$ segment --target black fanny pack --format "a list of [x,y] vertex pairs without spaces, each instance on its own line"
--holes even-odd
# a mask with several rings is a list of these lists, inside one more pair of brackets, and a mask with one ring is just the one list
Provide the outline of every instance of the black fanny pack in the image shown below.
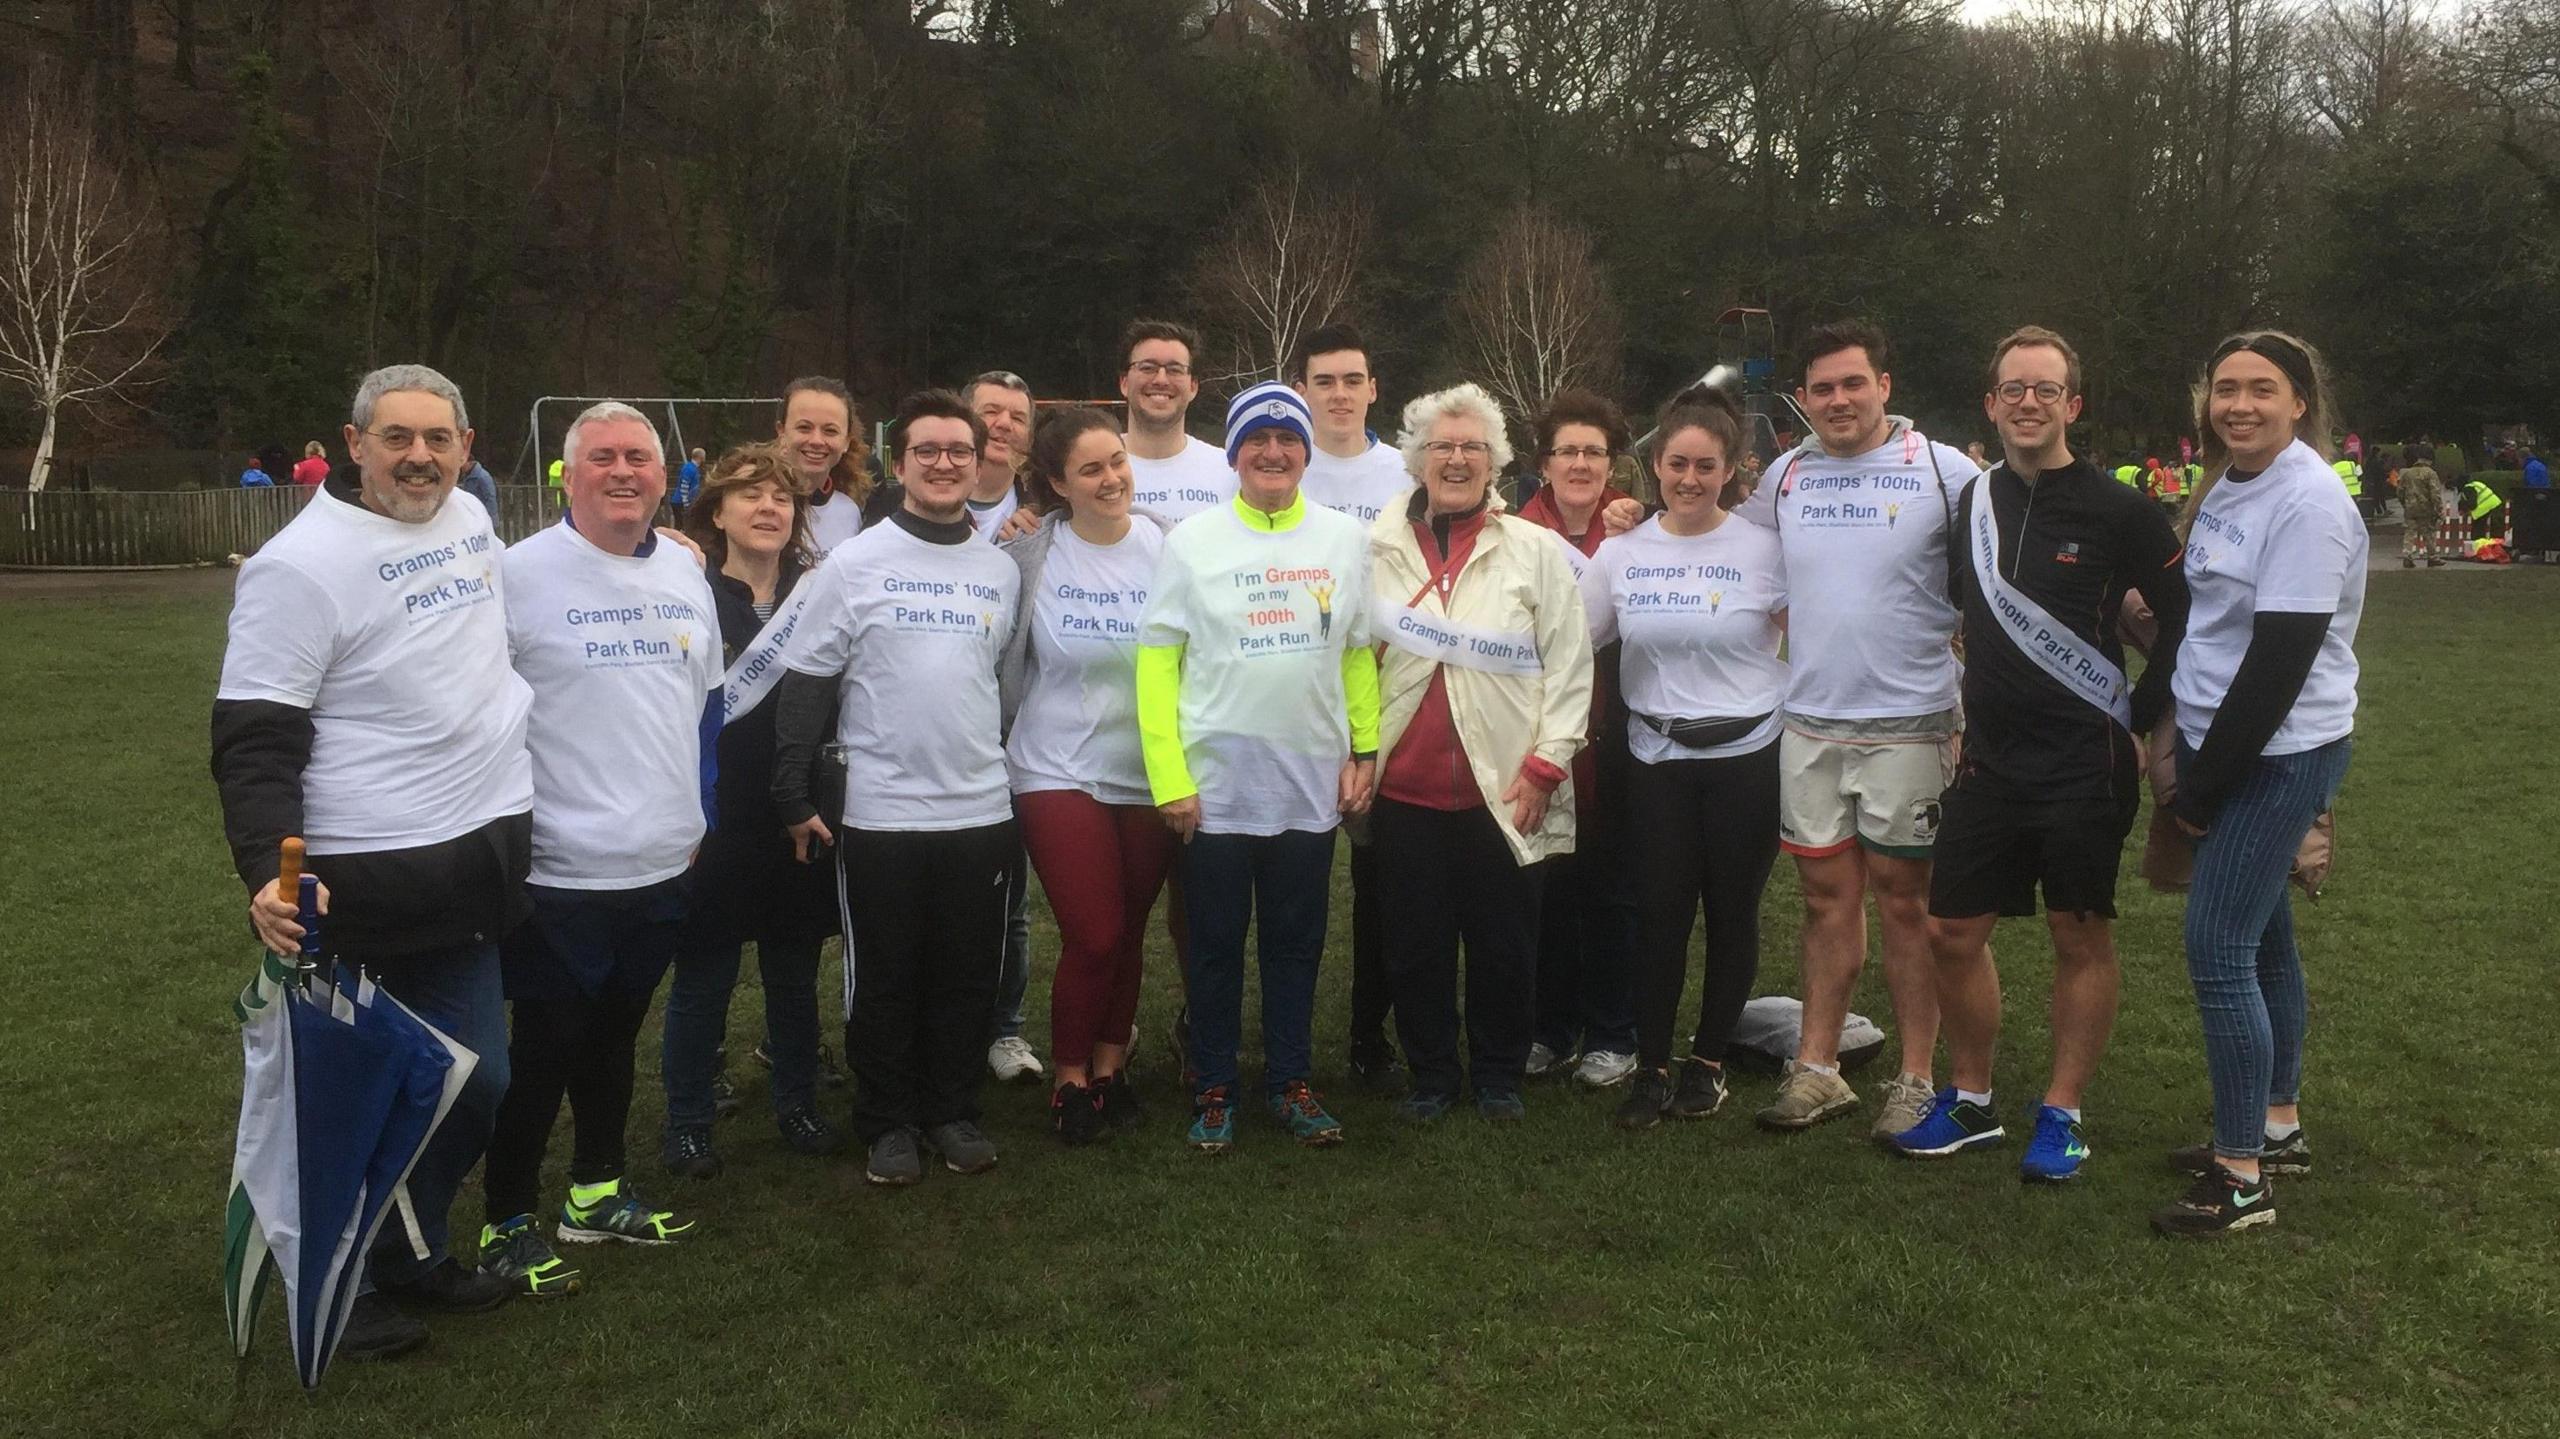
[[1770,718],[1772,711],[1753,716],[1688,718],[1666,720],[1639,713],[1636,717],[1646,726],[1687,748],[1706,749],[1732,743],[1746,738]]

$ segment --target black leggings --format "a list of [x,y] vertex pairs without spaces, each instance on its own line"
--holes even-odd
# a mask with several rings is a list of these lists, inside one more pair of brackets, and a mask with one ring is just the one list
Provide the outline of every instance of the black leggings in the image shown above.
[[1638,764],[1626,798],[1624,857],[1632,875],[1637,904],[1635,1004],[1639,1061],[1648,1068],[1667,1068],[1671,1061],[1672,1029],[1686,977],[1689,941],[1702,902],[1705,914],[1705,966],[1694,1054],[1720,1064],[1756,976],[1760,902],[1778,850],[1779,783],[1778,746],[1774,741],[1756,752],[1722,759],[1678,759]]
[[484,1182],[489,1223],[537,1211],[541,1162],[564,1095],[573,1110],[574,1148],[569,1173],[572,1184],[594,1184],[621,1177],[625,1168],[625,1134],[633,1097],[635,1044],[653,998],[653,990],[610,990],[595,996],[515,999],[509,1056],[511,1079],[488,1146]]

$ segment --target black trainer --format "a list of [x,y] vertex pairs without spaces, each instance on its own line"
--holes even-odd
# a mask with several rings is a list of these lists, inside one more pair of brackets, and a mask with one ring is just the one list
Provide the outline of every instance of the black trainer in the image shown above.
[[[2297,1128],[2293,1134],[2280,1141],[2270,1137],[2265,1139],[2260,1161],[2262,1172],[2302,1177],[2312,1171],[2312,1157],[2305,1130]],[[2208,1142],[2184,1147],[2170,1152],[2168,1158],[2169,1166],[2177,1171],[2202,1176],[2215,1167],[2213,1146]]]
[[2186,1238],[2215,1238],[2236,1230],[2275,1224],[2275,1202],[2265,1174],[2247,1181],[2217,1163],[2210,1174],[2201,1176],[2177,1202],[2152,1214],[2152,1226],[2164,1236]]
[[379,1295],[411,1311],[453,1314],[483,1313],[503,1305],[515,1292],[516,1286],[504,1278],[473,1268],[466,1268],[450,1255],[415,1280],[403,1282],[375,1281]]
[[844,1136],[812,1108],[799,1108],[782,1115],[777,1120],[778,1129],[786,1145],[799,1154],[815,1157],[832,1155],[842,1151],[846,1142]]
[[1098,1078],[1094,1085],[1097,1107],[1104,1125],[1109,1131],[1122,1134],[1136,1132],[1145,1126],[1148,1116],[1124,1070],[1121,1074]]
[[705,1180],[715,1179],[722,1173],[723,1163],[714,1145],[710,1126],[681,1125],[669,1128],[662,1140],[661,1159],[665,1169],[678,1177]]
[[426,1326],[383,1300],[375,1293],[360,1294],[353,1302],[336,1351],[336,1358],[359,1361],[389,1360],[411,1353],[428,1343],[429,1335]]
[[1634,1130],[1650,1129],[1658,1124],[1671,1100],[1670,1078],[1665,1070],[1640,1068],[1630,1077],[1628,1094],[1614,1112],[1613,1123],[1621,1129]]
[[1674,1118],[1697,1119],[1713,1116],[1725,1101],[1728,1091],[1721,1067],[1693,1056],[1682,1062],[1675,1091],[1663,1111]]
[[1061,1142],[1073,1148],[1089,1145],[1108,1136],[1098,1104],[1099,1095],[1096,1089],[1069,1082],[1060,1084],[1054,1089],[1050,1108],[1053,1129]]

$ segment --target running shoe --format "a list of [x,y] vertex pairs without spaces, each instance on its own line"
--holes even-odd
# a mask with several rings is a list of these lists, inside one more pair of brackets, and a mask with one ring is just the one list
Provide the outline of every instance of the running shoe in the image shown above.
[[777,1127],[787,1147],[803,1155],[818,1157],[840,1153],[845,1146],[844,1136],[812,1108],[798,1108],[777,1117]]
[[1532,1079],[1550,1078],[1565,1073],[1576,1063],[1578,1055],[1562,1052],[1541,1042],[1532,1045],[1527,1058],[1525,1076]]
[[2209,1174],[2200,1176],[2177,1202],[2152,1214],[2151,1222],[2156,1231],[2167,1237],[2210,1239],[2241,1229],[2274,1225],[2276,1217],[2275,1202],[2265,1174],[2248,1181],[2217,1163]]
[[727,1118],[736,1114],[741,1108],[741,1101],[729,1076],[724,1072],[715,1074],[710,1086],[716,1118]]
[[358,1295],[352,1302],[335,1351],[335,1358],[354,1361],[375,1361],[397,1359],[425,1345],[430,1337],[425,1326],[372,1292]]
[[922,1165],[914,1132],[901,1127],[891,1129],[876,1138],[869,1148],[865,1171],[867,1181],[875,1185],[895,1187],[913,1185],[922,1179]]
[[652,1247],[675,1244],[689,1236],[695,1227],[693,1221],[682,1219],[671,1211],[649,1204],[618,1179],[601,1188],[589,1204],[579,1204],[577,1194],[581,1186],[573,1186],[571,1198],[564,1203],[556,1229],[557,1238],[569,1243],[596,1243],[612,1240]]
[[1192,1149],[1206,1153],[1226,1153],[1234,1146],[1234,1119],[1229,1093],[1225,1086],[1215,1086],[1197,1095],[1194,1102],[1195,1116],[1186,1136],[1186,1142]]
[[1781,1083],[1773,1102],[1757,1112],[1756,1121],[1763,1128],[1792,1131],[1806,1129],[1854,1108],[1858,1102],[1854,1091],[1837,1073],[1807,1068],[1792,1059],[1787,1062]]
[[2006,1133],[1989,1107],[1961,1099],[1953,1086],[1938,1091],[1919,1122],[1891,1136],[1889,1142],[1898,1153],[1911,1158],[1945,1158],[1968,1148],[1999,1142]]
[[509,1281],[516,1293],[536,1298],[564,1297],[580,1292],[583,1286],[581,1272],[561,1259],[542,1235],[530,1214],[521,1214],[494,1225],[484,1225],[480,1237],[479,1261],[483,1271]]
[[1147,1113],[1124,1069],[1120,1074],[1102,1077],[1096,1080],[1094,1088],[1096,1106],[1106,1130],[1116,1133],[1131,1133],[1143,1128],[1147,1121]]
[[[2282,1140],[2266,1137],[2259,1163],[2263,1172],[2293,1176],[2308,1175],[2312,1169],[2312,1157],[2307,1140],[2307,1132],[2297,1127],[2294,1133]],[[2213,1146],[2209,1142],[2184,1147],[2171,1152],[2168,1157],[2171,1168],[2188,1174],[2207,1175],[2215,1166]]]
[[414,1312],[449,1314],[470,1314],[486,1312],[504,1305],[517,1291],[507,1280],[474,1267],[466,1268],[451,1254],[410,1281],[376,1279],[376,1292],[384,1298]]
[[1495,1123],[1518,1123],[1526,1118],[1525,1103],[1520,1094],[1510,1090],[1479,1090],[1475,1096],[1475,1105],[1480,1118]]
[[1881,1142],[1889,1142],[1920,1124],[1928,1115],[1934,1103],[1935,1091],[1928,1078],[1904,1071],[1879,1089],[1879,1112],[1870,1132],[1871,1137]]
[[1444,1092],[1419,1090],[1409,1094],[1394,1106],[1394,1113],[1398,1119],[1417,1124],[1426,1124],[1441,1118],[1453,1107],[1455,1097]]
[[1627,1081],[1638,1069],[1637,1057],[1631,1053],[1607,1050],[1592,1050],[1582,1056],[1573,1076],[1576,1082],[1588,1088],[1599,1089],[1608,1088]]
[[990,1074],[999,1083],[1036,1080],[1045,1074],[1044,1066],[1029,1044],[1017,1036],[1009,1036],[993,1041],[988,1048],[986,1058]]
[[1667,1071],[1656,1069],[1637,1069],[1630,1080],[1627,1095],[1613,1113],[1615,1127],[1627,1130],[1646,1130],[1658,1125],[1671,1096],[1671,1086]]
[[1344,1137],[1342,1125],[1324,1107],[1304,1080],[1291,1080],[1268,1099],[1269,1111],[1288,1128],[1293,1139],[1304,1147],[1324,1147],[1340,1143]]
[[710,1125],[680,1125],[669,1128],[662,1141],[661,1159],[665,1168],[677,1177],[704,1180],[716,1179],[723,1171],[723,1163],[714,1145]]
[[1067,1081],[1053,1089],[1050,1112],[1053,1131],[1061,1142],[1071,1147],[1079,1147],[1091,1144],[1107,1135],[1098,1104],[1099,1090]]
[[2021,1179],[2026,1182],[2061,1183],[2075,1179],[2081,1166],[2092,1155],[2079,1122],[2057,1107],[2042,1104],[2038,1112],[2033,1136],[2021,1162]]
[[998,1161],[998,1148],[973,1121],[959,1120],[931,1126],[922,1135],[923,1146],[940,1155],[950,1172],[968,1175],[983,1173],[995,1167]]
[[1682,1063],[1674,1092],[1662,1111],[1674,1118],[1695,1119],[1710,1117],[1719,1111],[1729,1094],[1721,1067],[1693,1055]]

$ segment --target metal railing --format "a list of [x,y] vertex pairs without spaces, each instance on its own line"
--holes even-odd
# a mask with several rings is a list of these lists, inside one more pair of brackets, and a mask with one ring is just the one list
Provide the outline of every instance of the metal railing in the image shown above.
[[[298,514],[310,491],[296,485],[266,488],[188,491],[0,491],[0,569],[146,569],[206,566],[253,553]],[[513,543],[555,521],[560,513],[559,492],[542,486],[500,486],[496,527],[502,539]]]

